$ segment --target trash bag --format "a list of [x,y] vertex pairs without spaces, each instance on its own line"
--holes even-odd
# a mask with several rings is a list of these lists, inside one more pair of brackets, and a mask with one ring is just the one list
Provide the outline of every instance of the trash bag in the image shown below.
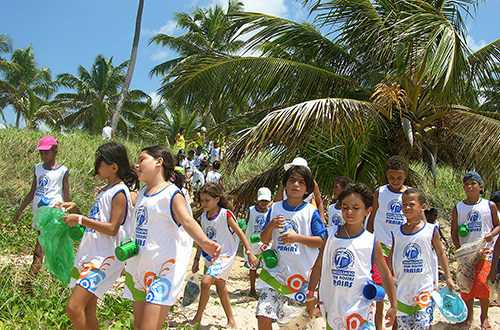
[[200,292],[199,279],[197,275],[193,274],[188,280],[185,287],[183,297],[182,306],[184,307],[188,306],[194,302],[197,298]]
[[476,268],[478,262],[483,250],[487,243],[484,239],[481,239],[476,241],[464,244],[455,252],[455,256],[458,263],[457,278],[457,283],[459,288],[461,292],[465,293],[469,293],[472,287],[474,281]]
[[294,306],[286,303],[283,307],[283,312],[278,318],[277,322],[280,329],[285,330],[316,330],[321,329],[321,325],[317,321],[315,317],[311,319],[306,311],[306,306]]
[[42,247],[45,254],[45,259],[44,264],[47,269],[60,280],[64,283],[69,284],[74,263],[75,255],[72,247],[73,241],[68,234],[70,227],[60,218],[66,214],[61,209],[46,206],[42,206],[38,210],[34,217],[35,226],[40,232],[38,239]]

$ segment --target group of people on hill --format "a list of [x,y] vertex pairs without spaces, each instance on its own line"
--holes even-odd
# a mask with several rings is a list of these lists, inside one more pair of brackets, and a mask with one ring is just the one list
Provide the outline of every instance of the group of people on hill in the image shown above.
[[[272,323],[283,318],[286,304],[302,306],[310,316],[322,314],[329,329],[383,329],[383,304],[363,294],[365,286],[375,284],[383,287],[391,305],[385,314],[386,327],[393,326],[399,329],[430,329],[433,318],[434,305],[430,294],[438,288],[438,262],[442,268],[450,291],[456,288],[450,272],[447,257],[441,245],[438,223],[426,222],[426,198],[424,192],[404,185],[409,167],[403,157],[393,156],[386,162],[388,184],[380,186],[373,192],[364,185],[343,177],[336,178],[333,193],[334,203],[330,206],[326,222],[318,186],[306,161],[300,157],[287,165],[274,201],[269,187],[261,187],[257,192],[255,205],[249,208],[245,233],[240,227],[223,190],[222,181],[202,172],[210,165],[198,149],[189,151],[187,157],[183,148],[174,156],[163,146],[153,146],[141,149],[136,165],[131,165],[125,147],[116,141],[103,144],[95,152],[94,175],[107,183],[100,190],[89,213],[85,216],[71,199],[67,168],[57,163],[58,143],[54,137],[44,136],[38,146],[42,162],[36,165],[32,187],[13,219],[16,224],[22,212],[32,201],[34,214],[43,197],[49,198],[51,206],[63,208],[70,213],[62,218],[70,226],[81,225],[86,228],[76,256],[70,285],[73,289],[65,308],[75,329],[99,329],[96,311],[98,299],[111,287],[125,267],[125,298],[133,301],[134,329],[160,329],[183,286],[194,240],[198,246],[191,270],[196,273],[205,261],[197,313],[191,323],[200,323],[210,295],[210,288],[214,283],[227,319],[227,327],[237,328],[226,285],[240,241],[244,248],[245,266],[249,268],[250,295],[258,299],[256,314],[259,329],[272,329]],[[494,242],[500,230],[496,204],[480,197],[483,181],[477,172],[468,172],[463,179],[463,187],[467,197],[454,207],[451,229],[453,243],[457,249],[465,243],[485,239],[487,245],[477,266],[475,279],[470,292],[460,292],[470,311],[464,325],[471,325],[473,298],[479,298],[481,309],[481,327],[490,328],[488,317],[489,280],[493,279],[500,252],[500,246]],[[125,238],[132,238],[138,247],[138,254],[125,261],[118,260],[114,251]],[[203,210],[199,224],[193,217],[186,182],[190,182]],[[43,251],[37,242],[33,262],[25,287],[29,288],[41,265]],[[467,224],[467,236],[458,235],[458,227]],[[213,171],[217,172],[221,161],[213,161]]]

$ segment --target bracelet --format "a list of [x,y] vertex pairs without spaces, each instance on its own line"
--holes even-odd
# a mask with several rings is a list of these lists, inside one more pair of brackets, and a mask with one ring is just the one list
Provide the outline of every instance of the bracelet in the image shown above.
[[305,295],[312,297],[314,296],[315,292],[310,290],[309,290],[307,294]]
[[251,249],[250,249],[246,251],[247,256],[248,255],[252,253]]
[[82,220],[83,216],[81,215],[79,215],[78,218],[78,224],[81,225],[82,225]]
[[315,297],[313,296],[306,295],[306,299],[305,300],[306,302],[311,301],[315,299]]
[[198,257],[194,257],[194,261],[198,261],[201,259]]

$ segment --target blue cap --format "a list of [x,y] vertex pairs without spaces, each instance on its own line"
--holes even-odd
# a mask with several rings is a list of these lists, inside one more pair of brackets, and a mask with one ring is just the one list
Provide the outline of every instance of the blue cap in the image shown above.
[[500,203],[500,191],[495,191],[497,192],[494,192],[491,196],[490,200],[494,202],[495,204]]
[[439,309],[444,318],[450,322],[455,323],[463,322],[467,317],[468,310],[466,305],[462,298],[453,290],[450,294],[448,287],[446,286],[438,291],[433,291],[431,295]]
[[464,184],[466,180],[473,180],[477,182],[481,185],[482,185],[482,179],[480,175],[476,172],[474,171],[470,171],[466,173],[463,179]]

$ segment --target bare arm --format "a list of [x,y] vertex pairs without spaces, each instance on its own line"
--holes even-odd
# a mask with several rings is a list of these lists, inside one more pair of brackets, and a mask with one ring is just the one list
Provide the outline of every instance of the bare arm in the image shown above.
[[207,253],[214,258],[217,258],[221,250],[221,246],[209,239],[204,233],[202,229],[199,224],[195,221],[189,212],[187,206],[185,198],[181,194],[177,193],[173,198],[172,205],[172,211],[175,218],[183,227],[186,231],[203,250]]
[[392,238],[392,244],[390,253],[387,260],[387,265],[392,275],[393,272],[394,274],[393,265],[393,254],[394,242],[394,238]]
[[452,278],[451,273],[449,267],[449,262],[447,257],[443,249],[437,231],[437,227],[436,229],[435,227],[434,232],[432,239],[432,244],[435,250],[439,263],[441,266],[443,270],[446,277],[447,286],[448,286],[450,293],[455,289],[455,284]]
[[283,224],[285,220],[282,214],[278,216],[273,218],[266,226],[261,233],[261,242],[265,244],[267,244],[271,241],[272,237],[272,231],[279,228],[279,226]]
[[322,200],[321,195],[319,188],[319,187],[316,181],[314,181],[314,195],[316,203],[317,208],[320,214],[320,216],[324,223],[326,223],[324,211],[324,205]]
[[452,241],[457,250],[458,249],[461,247],[458,234],[458,216],[456,211],[456,207],[454,207],[452,211],[451,231],[451,235]]
[[323,239],[319,236],[308,236],[299,234],[292,230],[290,230],[290,231],[281,235],[281,238],[284,243],[297,243],[305,245],[311,247],[316,248],[320,248],[323,244]]
[[23,211],[29,204],[33,199],[36,188],[36,178],[34,175],[33,179],[30,191],[29,191],[18,210],[14,216],[13,219],[13,223],[17,225],[19,219]]
[[374,231],[374,222],[377,211],[379,206],[378,201],[378,189],[376,189],[376,191],[374,193],[374,199],[373,203],[372,210],[367,221],[367,225],[366,229],[370,232],[373,233]]
[[63,194],[64,202],[68,202],[72,201],[70,193],[69,178],[69,170],[64,177],[63,182]]
[[238,225],[233,217],[231,217],[227,219],[227,220],[230,227],[236,234],[239,238],[241,242],[245,249],[245,252],[250,251],[250,253],[248,253],[248,260],[249,264],[255,267],[256,267],[258,263],[258,259],[255,256],[251,250],[251,247],[244,233]]
[[276,195],[274,199],[274,202],[282,201],[284,198],[284,193],[283,195],[284,187],[282,183],[280,183],[280,184],[277,191]]
[[381,277],[384,288],[388,296],[391,306],[387,311],[385,318],[388,322],[384,325],[387,327],[391,326],[395,322],[396,318],[397,306],[397,301],[395,287],[391,273],[383,257],[382,247],[380,243],[377,238],[376,240],[374,252],[374,261],[377,268]]
[[[103,222],[90,219],[86,217],[82,217],[82,225],[86,227],[97,231],[103,234],[111,236],[115,236],[118,232],[121,224],[125,218],[127,206],[127,200],[125,195],[122,191],[114,197],[112,201],[111,208],[110,217],[109,222]],[[74,214],[70,214],[62,217],[65,223],[72,227],[78,224],[78,218],[82,215]]]
[[[327,237],[325,236],[317,258],[312,269],[309,281],[308,288],[309,291],[316,291],[319,282],[320,282],[322,270],[322,261],[324,252],[325,244],[326,246]],[[311,319],[314,309],[317,304],[323,304],[316,298],[309,300],[306,297],[306,311],[309,315]]]

